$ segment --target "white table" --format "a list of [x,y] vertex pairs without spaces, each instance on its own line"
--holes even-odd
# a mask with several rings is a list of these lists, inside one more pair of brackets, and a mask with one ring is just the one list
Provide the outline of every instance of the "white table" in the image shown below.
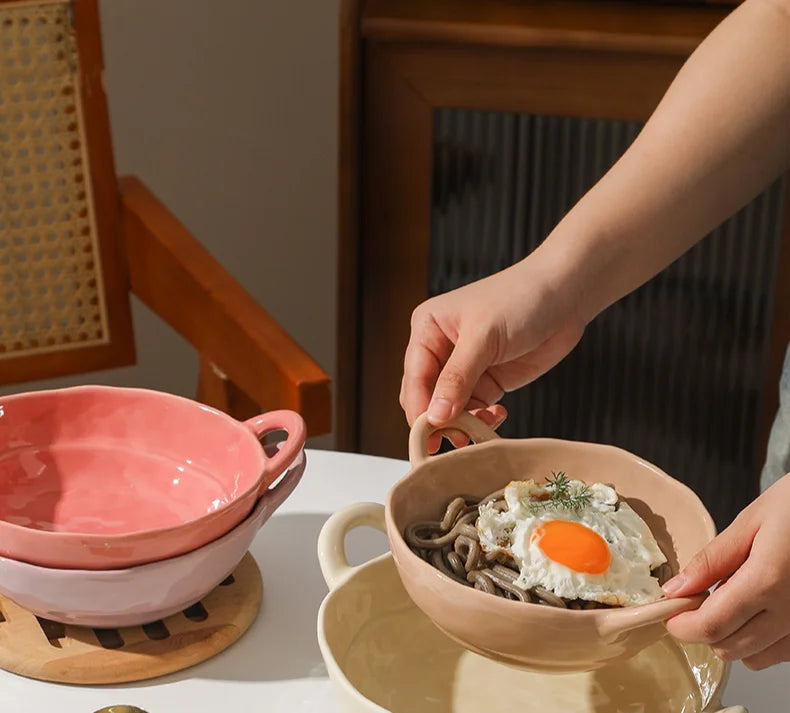
[[[228,650],[204,664],[158,680],[133,685],[106,687],[76,687],[36,682],[0,671],[0,712],[9,713],[89,713],[113,704],[133,704],[151,713],[215,713],[227,711],[279,713],[337,713],[316,641],[316,613],[326,590],[317,562],[316,541],[319,531],[329,514],[346,505],[361,501],[383,501],[390,486],[409,469],[406,462],[365,456],[310,450],[305,478],[285,505],[264,527],[251,548],[264,576],[264,596],[262,612],[249,632]],[[790,695],[790,663],[758,673],[750,672],[739,664],[733,667],[725,703],[746,705],[752,713],[785,713]],[[383,534],[357,530],[349,537],[348,551],[352,562],[360,563],[387,549]]]

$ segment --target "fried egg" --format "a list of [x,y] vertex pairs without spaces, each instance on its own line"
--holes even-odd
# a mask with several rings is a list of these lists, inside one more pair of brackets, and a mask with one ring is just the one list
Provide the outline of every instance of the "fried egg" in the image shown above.
[[656,601],[663,596],[658,580],[650,571],[667,561],[645,521],[609,486],[601,483],[586,486],[579,480],[565,480],[565,504],[552,495],[555,486],[551,481],[540,485],[533,480],[511,482],[503,491],[507,509],[498,508],[493,501],[481,504],[477,527],[481,544],[485,552],[497,552],[512,559],[521,572],[515,584],[524,589],[541,587],[567,599],[579,599],[617,606],[631,606]]

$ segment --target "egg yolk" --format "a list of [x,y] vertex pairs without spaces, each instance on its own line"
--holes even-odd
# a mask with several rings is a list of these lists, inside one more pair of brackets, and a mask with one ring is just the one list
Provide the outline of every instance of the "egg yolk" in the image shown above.
[[601,574],[608,569],[611,557],[607,543],[598,533],[580,523],[560,520],[555,520],[544,523],[534,531],[531,538],[551,560],[576,572],[592,574]]

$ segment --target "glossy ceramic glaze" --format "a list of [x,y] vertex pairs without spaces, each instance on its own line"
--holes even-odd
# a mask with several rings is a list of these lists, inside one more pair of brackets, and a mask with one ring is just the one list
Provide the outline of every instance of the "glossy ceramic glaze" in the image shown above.
[[86,571],[52,569],[0,557],[0,593],[37,615],[67,624],[105,628],[132,626],[152,622],[183,610],[200,600],[231,573],[247,551],[258,531],[295,488],[304,473],[307,460],[301,452],[281,480],[258,500],[254,510],[243,522],[217,540],[180,556],[121,570]]
[[[341,510],[327,521],[319,538],[319,561],[331,591],[321,605],[318,618],[318,635],[321,651],[344,713],[512,713],[698,713],[719,711],[729,668],[705,645],[681,645],[669,636],[659,640],[627,661],[590,672],[559,675],[533,673],[502,664],[470,652],[443,634],[413,603],[403,587],[389,554],[358,567],[350,567],[344,553],[343,541],[349,529],[363,525],[384,528],[384,506],[364,503]],[[729,713],[747,713],[740,706],[725,709]]]
[[[303,448],[307,429],[301,417],[293,411],[273,411],[242,423],[220,412],[187,399],[148,390],[93,386],[18,394],[0,399],[0,556],[56,568],[117,569],[176,556],[199,547],[231,530],[250,513],[258,496],[270,486]],[[266,458],[258,438],[277,430],[286,430],[289,435],[278,455]]]
[[542,478],[554,471],[564,471],[575,480],[611,483],[648,524],[675,572],[715,536],[715,527],[703,504],[689,488],[639,458],[620,449],[602,445],[546,439],[500,439],[491,429],[467,414],[454,425],[470,435],[476,444],[431,458],[425,450],[431,429],[424,417],[417,420],[410,436],[411,472],[390,491],[387,502],[387,531],[395,562],[410,598],[448,635],[470,649],[503,662],[541,672],[568,672],[587,671],[628,658],[667,634],[663,622],[678,612],[699,606],[703,597],[671,599],[631,608],[579,611],[528,604],[496,597],[455,582],[410,551],[401,534],[413,522],[440,519],[448,500],[462,492],[482,497],[515,479]]

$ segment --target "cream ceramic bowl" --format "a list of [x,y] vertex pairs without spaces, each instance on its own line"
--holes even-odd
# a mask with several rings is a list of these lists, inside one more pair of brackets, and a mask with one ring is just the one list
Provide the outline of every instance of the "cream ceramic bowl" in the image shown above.
[[681,645],[669,636],[657,641],[628,661],[586,673],[552,675],[529,672],[504,665],[468,651],[440,632],[409,598],[388,553],[356,568],[349,565],[344,552],[344,537],[354,527],[369,526],[384,530],[384,507],[378,504],[362,503],[337,512],[325,524],[318,541],[319,560],[330,591],[320,607],[318,618],[318,642],[342,711],[352,713],[572,713],[747,713],[743,707],[720,708],[729,668],[705,645]]
[[417,606],[448,635],[469,649],[503,662],[541,672],[589,671],[631,657],[667,634],[664,622],[673,615],[700,605],[704,596],[670,599],[636,607],[578,611],[530,604],[499,598],[457,583],[412,552],[402,536],[407,526],[417,521],[440,520],[447,502],[461,492],[483,497],[515,479],[541,479],[554,471],[564,471],[572,478],[588,482],[610,482],[648,524],[675,572],[715,536],[715,525],[702,503],[689,488],[636,456],[611,446],[549,439],[503,439],[477,419],[466,413],[454,426],[470,435],[476,444],[434,457],[427,456],[427,442],[432,429],[424,416],[417,420],[410,435],[411,471],[391,489],[387,500],[386,523],[393,557],[406,590]]
[[217,586],[236,568],[260,529],[297,486],[305,470],[307,460],[301,451],[281,480],[260,498],[252,513],[240,524],[217,540],[180,556],[121,570],[94,570],[52,569],[0,557],[0,593],[36,615],[66,624],[102,628],[116,628],[150,623],[184,610],[199,601]]

